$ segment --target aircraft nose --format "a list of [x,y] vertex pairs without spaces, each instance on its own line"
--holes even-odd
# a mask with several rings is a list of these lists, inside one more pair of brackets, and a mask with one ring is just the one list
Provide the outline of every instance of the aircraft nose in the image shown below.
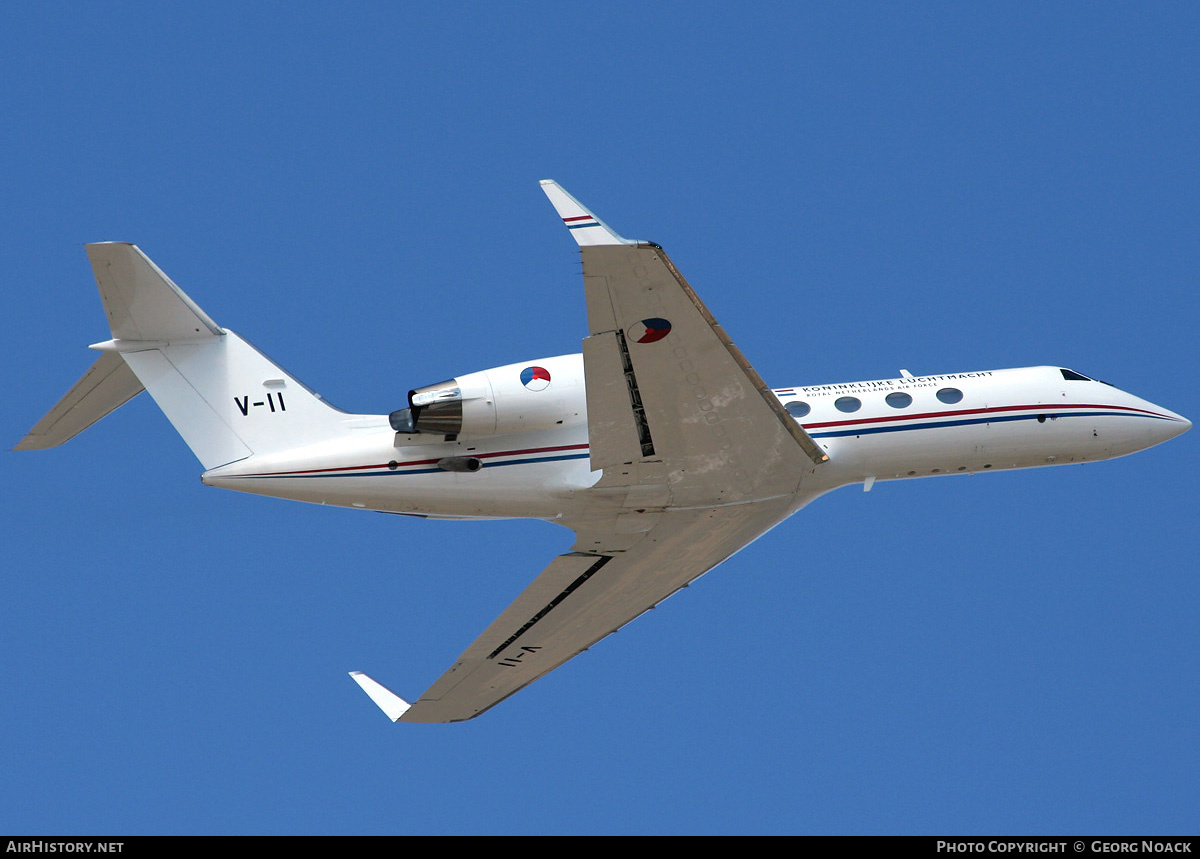
[[1161,437],[1155,443],[1160,443],[1174,438],[1188,431],[1192,426],[1192,422],[1181,415],[1159,407],[1162,413],[1170,417],[1170,420],[1161,420],[1156,434]]
[[1111,444],[1109,456],[1121,456],[1158,445],[1177,437],[1191,428],[1192,422],[1185,417],[1144,399],[1122,392],[1127,398],[1120,407],[1131,409],[1135,413],[1140,413],[1138,419],[1124,418],[1109,426],[1108,431],[1102,435]]

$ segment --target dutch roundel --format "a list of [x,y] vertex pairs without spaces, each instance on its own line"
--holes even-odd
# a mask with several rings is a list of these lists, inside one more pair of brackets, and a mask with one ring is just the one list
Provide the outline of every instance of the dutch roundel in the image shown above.
[[668,320],[660,318],[648,318],[630,327],[629,332],[631,339],[638,343],[644,344],[653,343],[663,339],[670,333],[672,326]]
[[532,391],[539,391],[543,390],[550,384],[551,378],[550,373],[545,368],[538,366],[529,366],[522,370],[520,376],[523,385],[528,389]]

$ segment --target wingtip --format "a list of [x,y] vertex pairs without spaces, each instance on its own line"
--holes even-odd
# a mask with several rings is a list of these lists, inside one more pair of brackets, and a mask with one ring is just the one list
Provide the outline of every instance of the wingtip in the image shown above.
[[349,671],[349,675],[384,713],[393,722],[397,722],[412,705],[361,671]]
[[591,211],[554,180],[544,179],[539,181],[542,189],[579,246],[637,244],[637,242],[625,239],[610,228]]

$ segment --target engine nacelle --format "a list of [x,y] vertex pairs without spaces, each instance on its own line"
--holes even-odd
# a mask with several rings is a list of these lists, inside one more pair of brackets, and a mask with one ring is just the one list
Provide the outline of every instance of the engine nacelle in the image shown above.
[[500,367],[473,373],[409,391],[408,407],[392,412],[389,417],[392,428],[399,433],[451,436],[496,435],[554,429],[587,421],[582,355],[569,355]]

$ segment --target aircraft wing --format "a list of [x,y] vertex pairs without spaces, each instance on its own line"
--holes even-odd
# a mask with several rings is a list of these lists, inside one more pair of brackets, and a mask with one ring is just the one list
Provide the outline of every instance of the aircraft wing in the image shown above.
[[581,248],[590,337],[583,340],[592,469],[605,471],[601,486],[646,483],[656,470],[664,474],[674,505],[745,501],[794,492],[803,473],[829,458],[785,409],[659,246],[621,238],[553,181],[544,179],[541,185]]
[[600,552],[578,551],[558,556],[410,708],[393,694],[394,710],[383,705],[374,688],[364,684],[365,674],[354,677],[395,722],[453,722],[475,717],[647,611],[761,535],[790,513],[792,498],[756,504],[668,512],[625,551]]
[[393,721],[442,722],[471,719],[653,607],[767,531],[804,503],[800,483],[828,456],[789,415],[657,244],[624,240],[553,182],[544,180],[543,188],[581,247],[590,336],[583,341],[591,466],[604,474],[591,492],[597,506],[591,516],[563,523],[577,532],[574,551],[557,557],[412,706],[364,674],[352,672],[355,679]]

